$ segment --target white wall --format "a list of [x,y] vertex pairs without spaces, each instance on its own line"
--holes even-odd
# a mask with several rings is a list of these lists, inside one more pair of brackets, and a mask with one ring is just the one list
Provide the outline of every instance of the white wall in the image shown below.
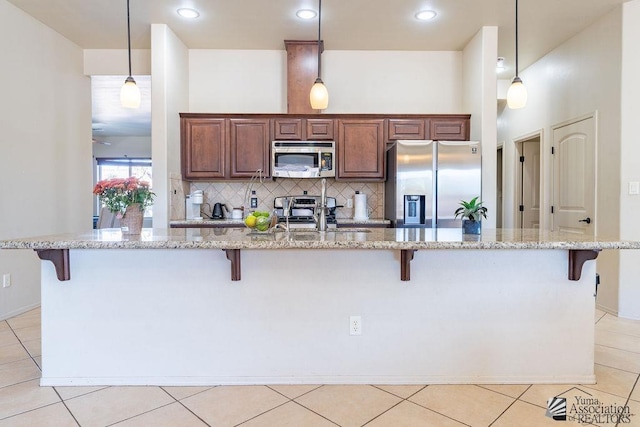
[[101,137],[100,142],[111,144],[109,145],[98,143],[93,143],[93,156],[96,158],[122,157],[139,158],[143,157],[147,158],[152,156],[151,145],[151,137],[142,137],[124,136],[122,137]]
[[[621,186],[620,191],[620,238],[626,239],[640,240],[640,225],[637,218],[640,210],[640,195],[628,195],[628,183],[632,181],[640,181],[639,159],[640,155],[640,142],[638,136],[638,117],[640,117],[640,107],[638,103],[640,96],[640,50],[638,50],[638,40],[640,40],[640,0],[623,3],[622,40],[622,74],[621,97],[621,150],[620,173]],[[624,317],[640,319],[640,253],[636,251],[622,251],[620,258],[619,314]]]
[[[528,102],[525,108],[517,110],[504,109],[501,113],[498,122],[499,141],[504,141],[505,176],[504,183],[504,228],[514,227],[515,214],[516,152],[513,140],[539,130],[543,130],[541,164],[543,179],[541,187],[542,210],[543,214],[541,224],[546,230],[551,227],[550,209],[552,196],[551,126],[598,110],[597,188],[597,231],[600,236],[619,237],[620,182],[619,173],[620,156],[621,24],[621,8],[618,7],[582,32],[556,48],[544,57],[520,73],[528,92]],[[598,298],[599,307],[612,312],[617,312],[618,262],[618,252],[605,251],[598,257],[598,269],[602,282]]]
[[[462,109],[462,89],[459,83],[462,76],[462,52],[350,51],[328,51],[323,52],[323,79],[329,91],[330,101],[327,113],[468,113]],[[286,113],[286,53],[283,46],[283,50],[273,51],[235,50],[189,50],[189,112],[247,113]]]
[[189,75],[188,50],[182,41],[164,24],[152,24],[151,33],[152,41],[152,156],[153,164],[152,168],[154,191],[156,198],[154,203],[153,226],[163,228],[168,227],[170,215],[170,180],[175,176],[180,176],[180,130],[179,113],[188,110],[189,88]]
[[[84,49],[84,73],[89,76],[94,75],[117,75],[128,76],[128,49]],[[132,49],[131,53],[132,59],[132,73],[134,76],[139,75],[151,75],[151,50],[147,49]]]
[[488,210],[487,219],[483,221],[485,228],[495,228],[497,215],[497,189],[496,172],[497,138],[496,122],[497,118],[496,106],[497,86],[495,61],[497,57],[498,41],[498,27],[483,27],[467,45],[463,51],[463,105],[465,110],[471,113],[471,140],[481,141],[482,159],[482,192],[481,199],[484,205]]
[[[0,99],[0,224],[0,239],[83,231],[91,228],[92,198],[91,121],[90,81],[83,73],[83,50],[5,0],[0,0],[0,49],[4,66],[0,68],[0,81],[5,82]],[[11,273],[14,284],[8,288],[0,288],[0,319],[7,318],[39,304],[40,298],[40,262],[34,251],[0,251],[0,274]]]

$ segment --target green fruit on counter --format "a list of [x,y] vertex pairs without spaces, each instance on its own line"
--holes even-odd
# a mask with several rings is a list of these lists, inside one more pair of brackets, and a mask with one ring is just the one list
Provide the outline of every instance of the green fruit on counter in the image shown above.
[[269,217],[261,216],[259,218],[258,216],[256,223],[255,228],[260,231],[266,231],[269,229],[271,221]]
[[268,217],[270,216],[269,212],[263,211],[257,211],[253,212],[253,215],[257,217]]

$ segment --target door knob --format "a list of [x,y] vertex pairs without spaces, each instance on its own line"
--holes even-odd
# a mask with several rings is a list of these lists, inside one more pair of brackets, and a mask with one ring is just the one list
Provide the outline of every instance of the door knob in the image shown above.
[[579,222],[586,222],[584,223],[589,224],[591,223],[591,219],[592,218],[588,217],[585,219],[579,220]]

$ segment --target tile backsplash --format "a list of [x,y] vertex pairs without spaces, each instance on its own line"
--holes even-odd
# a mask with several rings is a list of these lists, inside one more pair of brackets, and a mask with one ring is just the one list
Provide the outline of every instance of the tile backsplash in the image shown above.
[[[245,194],[250,186],[248,181],[218,181],[214,182],[192,182],[185,185],[181,195],[180,191],[176,191],[176,196],[172,197],[171,220],[184,220],[184,207],[180,208],[173,205],[180,202],[184,205],[184,192],[189,191],[202,190],[204,194],[203,213],[210,215],[214,202],[224,203],[230,208],[243,206]],[[337,181],[333,179],[327,179],[327,196],[336,197],[336,203],[345,207],[336,209],[336,217],[341,218],[353,218],[354,208],[346,208],[347,200],[354,197],[356,190],[367,195],[367,205],[370,212],[370,218],[375,219],[384,218],[384,182],[365,183]],[[279,196],[300,195],[305,191],[310,195],[320,195],[321,191],[320,179],[264,179],[263,182],[255,181],[251,189],[256,191],[258,199],[258,209],[272,211],[274,198]],[[180,186],[172,180],[172,187],[176,190],[180,190]]]

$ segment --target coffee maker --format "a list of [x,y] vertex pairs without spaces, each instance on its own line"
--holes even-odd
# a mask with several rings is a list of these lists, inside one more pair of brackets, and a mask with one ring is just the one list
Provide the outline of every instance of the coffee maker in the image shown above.
[[197,190],[186,196],[185,206],[186,218],[188,220],[202,220],[203,218],[201,215],[201,206],[203,203],[203,190]]

